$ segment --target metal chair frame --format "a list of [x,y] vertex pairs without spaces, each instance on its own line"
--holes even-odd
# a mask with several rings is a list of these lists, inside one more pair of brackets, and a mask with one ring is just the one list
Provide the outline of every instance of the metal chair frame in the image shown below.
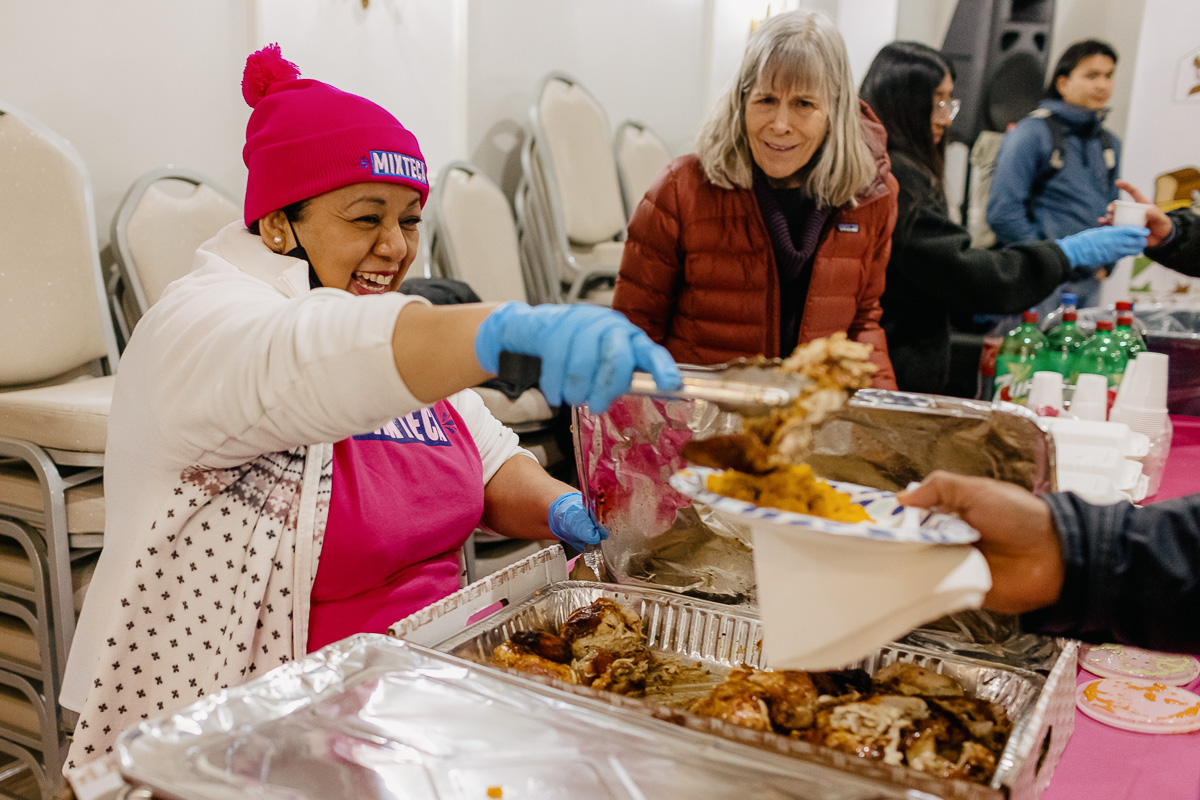
[[[575,78],[561,71],[552,71],[542,81],[529,113],[531,134],[526,140],[521,153],[522,167],[538,207],[546,211],[551,231],[539,231],[541,240],[546,249],[546,266],[565,264],[573,277],[565,298],[566,302],[579,302],[589,284],[601,280],[616,280],[616,269],[588,269],[579,264],[572,252],[565,225],[565,219],[558,191],[559,184],[552,157],[547,153],[543,155],[538,143],[548,139],[538,107],[549,83],[556,81],[587,91]],[[613,241],[624,241],[626,233],[623,227]],[[553,280],[561,280],[556,269]]]
[[149,187],[163,180],[177,180],[197,186],[206,185],[236,205],[237,201],[234,197],[200,173],[189,170],[169,166],[152,170],[139,177],[125,194],[112,220],[110,232],[110,239],[113,248],[114,262],[105,286],[108,303],[122,341],[127,343],[137,320],[129,320],[121,303],[121,287],[132,292],[139,317],[145,314],[150,305],[136,267],[127,232],[129,223]]

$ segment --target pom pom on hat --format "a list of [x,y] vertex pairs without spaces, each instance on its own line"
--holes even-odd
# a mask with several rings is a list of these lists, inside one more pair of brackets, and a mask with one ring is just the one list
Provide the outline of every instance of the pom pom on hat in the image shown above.
[[253,109],[267,95],[274,84],[299,78],[300,74],[299,68],[293,63],[283,58],[278,43],[273,43],[247,56],[241,87],[243,96],[248,105]]

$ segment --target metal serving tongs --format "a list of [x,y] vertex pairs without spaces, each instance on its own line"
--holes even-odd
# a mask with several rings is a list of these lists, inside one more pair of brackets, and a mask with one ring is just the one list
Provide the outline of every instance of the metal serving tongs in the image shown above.
[[[677,390],[660,390],[650,373],[634,372],[629,394],[667,399],[705,400],[713,403],[723,410],[738,413],[745,417],[762,416],[796,401],[803,389],[813,383],[805,375],[777,368],[782,363],[779,359],[764,362],[741,358],[720,365],[710,366],[680,365],[683,386]],[[524,389],[536,386],[540,374],[540,359],[505,351],[500,354],[499,379]]]

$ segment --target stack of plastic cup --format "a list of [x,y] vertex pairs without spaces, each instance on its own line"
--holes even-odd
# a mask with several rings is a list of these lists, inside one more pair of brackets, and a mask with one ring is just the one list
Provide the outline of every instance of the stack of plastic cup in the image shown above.
[[1081,420],[1107,421],[1107,400],[1108,384],[1107,377],[1103,375],[1085,373],[1078,376],[1069,410],[1072,415]]
[[1033,374],[1032,383],[1027,402],[1027,407],[1041,416],[1055,416],[1063,410],[1063,376],[1059,373],[1051,371],[1038,371]]
[[1112,421],[1124,422],[1132,429],[1153,438],[1161,432],[1167,420],[1167,386],[1169,357],[1163,353],[1143,352],[1138,355],[1135,363],[1125,373],[1111,412]]

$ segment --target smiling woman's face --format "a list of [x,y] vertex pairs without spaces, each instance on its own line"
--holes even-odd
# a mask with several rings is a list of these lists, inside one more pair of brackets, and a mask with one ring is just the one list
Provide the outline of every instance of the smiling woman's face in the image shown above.
[[299,243],[303,246],[317,275],[325,287],[342,289],[356,295],[380,294],[396,290],[417,256],[421,216],[420,195],[414,188],[396,184],[368,182],[340,188],[312,198],[305,206],[300,219],[289,226],[282,211],[274,212],[261,220],[260,229],[263,242],[275,252],[286,253]]
[[828,108],[825,97],[810,89],[794,89],[783,91],[761,82],[747,95],[745,113],[746,131],[752,156],[756,164],[768,177],[785,186],[798,184],[798,172],[807,165],[824,140],[828,129]]

